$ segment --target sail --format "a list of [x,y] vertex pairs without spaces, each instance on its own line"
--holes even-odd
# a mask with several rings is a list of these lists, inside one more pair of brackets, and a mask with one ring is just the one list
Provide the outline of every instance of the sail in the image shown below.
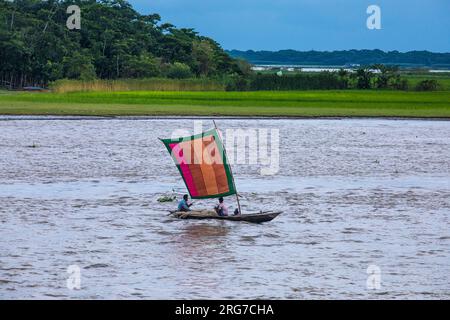
[[236,192],[230,168],[226,156],[223,144],[217,129],[213,129],[193,136],[171,139],[160,139],[164,144],[171,155],[182,177],[190,195],[194,199],[214,198],[236,194]]

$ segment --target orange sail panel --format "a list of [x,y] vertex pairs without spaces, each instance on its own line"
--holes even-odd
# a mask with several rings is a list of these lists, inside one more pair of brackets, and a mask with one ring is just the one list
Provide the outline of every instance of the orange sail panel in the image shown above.
[[214,198],[231,195],[236,193],[229,165],[225,153],[222,141],[216,129],[213,129],[197,135],[173,139],[163,139],[161,140],[171,154],[174,161],[183,179],[191,197],[195,199],[208,198]]

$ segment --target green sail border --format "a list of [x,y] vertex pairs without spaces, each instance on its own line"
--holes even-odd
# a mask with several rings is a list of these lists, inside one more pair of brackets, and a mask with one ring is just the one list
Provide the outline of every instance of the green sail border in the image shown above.
[[[190,195],[192,199],[208,199],[229,196],[236,194],[235,186],[233,182],[233,178],[224,147],[222,140],[219,136],[217,129],[212,129],[207,131],[197,134],[190,136],[170,139],[160,139],[164,144],[166,148],[170,154],[182,178],[187,190]],[[205,196],[192,196],[189,189],[185,178],[182,173],[181,167],[177,160],[173,155],[169,145],[172,143],[178,143],[186,141],[191,141],[197,139],[206,137],[210,135],[214,137],[219,150],[222,156],[222,160],[224,167],[226,173],[229,191],[228,192],[215,195]]]

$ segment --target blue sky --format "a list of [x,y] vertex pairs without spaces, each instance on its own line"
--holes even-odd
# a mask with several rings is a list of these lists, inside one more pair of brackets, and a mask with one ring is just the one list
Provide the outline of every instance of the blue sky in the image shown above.
[[[450,52],[450,0],[280,0],[129,0],[138,11],[145,14],[152,13],[160,13],[163,22],[169,22],[179,27],[192,27],[203,35],[214,38],[226,49],[278,50],[283,49],[311,50],[375,49],[407,51],[414,50],[428,50],[436,52]],[[381,30],[369,30],[366,26],[367,15],[366,10],[368,6],[374,4],[381,7]]]

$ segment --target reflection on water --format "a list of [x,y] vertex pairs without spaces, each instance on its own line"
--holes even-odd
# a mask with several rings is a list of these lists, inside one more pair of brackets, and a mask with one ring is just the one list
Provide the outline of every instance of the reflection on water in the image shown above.
[[[180,297],[186,296],[195,295],[199,292],[203,291],[208,294],[220,291],[221,276],[217,272],[223,263],[232,263],[232,258],[233,252],[227,248],[227,237],[230,228],[223,221],[219,221],[218,224],[213,225],[200,223],[188,224],[182,227],[180,233],[175,237],[171,243],[171,249],[169,254],[176,263],[173,267],[178,269],[181,274],[180,285]],[[203,298],[209,298],[206,294]]]
[[218,238],[226,236],[228,233],[229,229],[223,221],[221,226],[203,225],[190,224],[183,228],[183,232],[179,239],[182,241],[186,241],[187,243],[209,241],[207,240],[215,241],[213,240],[221,241]]
[[[259,225],[226,221],[196,221],[176,220],[166,214],[177,204],[157,202],[161,195],[184,191],[178,172],[156,137],[170,135],[172,130],[180,127],[180,120],[107,120],[85,121],[16,120],[0,122],[0,298],[95,298],[226,298],[450,298],[450,221],[450,125],[444,121],[334,120],[218,120],[222,128],[252,127],[280,129],[280,173],[271,177],[260,177],[258,166],[236,165],[234,169],[244,211],[282,209],[283,214],[270,223]],[[67,268],[70,264],[81,267],[81,290],[70,290],[66,288]],[[367,290],[367,267],[373,264],[381,268],[382,287],[378,290]],[[212,208],[216,200],[201,200],[194,203],[196,208]],[[225,199],[231,210],[235,207],[234,198]],[[185,120],[186,128],[190,129],[191,120]],[[38,148],[28,148],[34,142]]]

